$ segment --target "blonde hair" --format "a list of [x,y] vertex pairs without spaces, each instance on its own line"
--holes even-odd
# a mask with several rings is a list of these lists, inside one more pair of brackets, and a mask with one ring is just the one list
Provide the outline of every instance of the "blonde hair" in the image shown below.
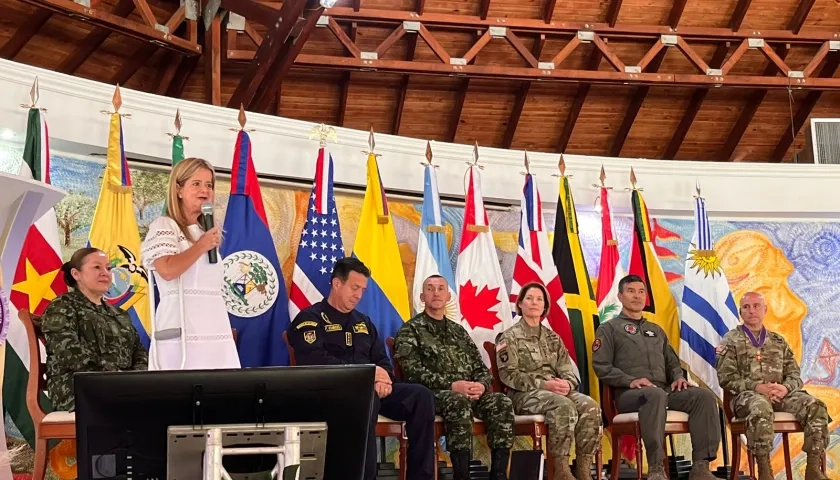
[[188,226],[193,223],[193,219],[188,219],[182,209],[182,201],[178,195],[179,187],[183,188],[186,181],[194,175],[198,170],[208,170],[211,174],[211,183],[215,190],[215,172],[213,166],[206,160],[199,158],[191,157],[181,161],[174,166],[169,177],[168,192],[165,215],[173,219],[186,239],[191,242],[197,241],[189,232]]

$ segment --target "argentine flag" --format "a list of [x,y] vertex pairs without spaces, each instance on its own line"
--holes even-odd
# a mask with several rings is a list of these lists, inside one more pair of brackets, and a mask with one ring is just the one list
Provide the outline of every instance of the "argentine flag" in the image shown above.
[[431,275],[441,275],[447,280],[451,295],[451,299],[446,308],[446,317],[456,322],[459,320],[454,275],[446,242],[446,228],[443,221],[443,217],[435,169],[435,165],[427,164],[425,168],[424,179],[424,199],[422,207],[422,215],[416,254],[415,275],[413,285],[412,305],[415,314],[423,311],[425,307],[421,299],[424,281]]
[[705,207],[705,200],[697,195],[695,205],[695,232],[687,254],[684,286],[681,310],[680,341],[679,358],[685,362],[692,374],[709,388],[722,400],[723,396],[718,382],[715,364],[716,349],[727,332],[739,325],[738,312],[727,280],[720,265],[720,260],[715,251]]

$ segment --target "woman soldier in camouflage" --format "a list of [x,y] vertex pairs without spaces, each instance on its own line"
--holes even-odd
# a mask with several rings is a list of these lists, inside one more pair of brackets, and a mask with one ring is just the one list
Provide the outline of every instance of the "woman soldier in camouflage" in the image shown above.
[[[529,283],[521,289],[516,302],[516,313],[521,316],[518,322],[497,337],[496,354],[500,379],[510,390],[515,413],[519,415],[544,415],[548,428],[548,449],[553,459],[554,480],[591,480],[590,470],[596,450],[600,441],[601,414],[599,405],[590,397],[578,392],[578,382],[568,352],[559,336],[540,322],[549,312],[550,303],[546,288],[538,283]],[[571,442],[574,437],[576,448],[576,476],[572,475],[569,465]]]
[[102,251],[94,248],[82,248],[74,253],[69,261],[62,266],[64,281],[71,290],[52,301],[40,319],[40,327],[44,335],[47,354],[46,368],[48,393],[55,409],[59,411],[70,411],[74,409],[73,374],[79,372],[146,370],[148,362],[147,353],[128,314],[120,308],[111,305],[103,299],[112,282],[109,259]]

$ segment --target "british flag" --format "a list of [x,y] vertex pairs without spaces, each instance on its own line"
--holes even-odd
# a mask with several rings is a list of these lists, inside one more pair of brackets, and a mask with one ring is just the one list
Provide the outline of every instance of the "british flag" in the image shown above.
[[320,147],[318,154],[314,183],[309,202],[307,218],[303,228],[298,248],[290,292],[289,310],[292,320],[303,309],[320,301],[329,294],[331,274],[335,261],[345,256],[335,201],[333,183],[333,160],[330,154],[326,160],[325,147]]

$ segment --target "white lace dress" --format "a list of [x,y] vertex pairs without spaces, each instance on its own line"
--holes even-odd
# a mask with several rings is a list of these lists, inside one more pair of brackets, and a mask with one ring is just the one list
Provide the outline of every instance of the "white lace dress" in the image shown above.
[[[184,291],[184,334],[186,341],[186,354],[185,369],[209,369],[240,368],[238,353],[233,338],[225,302],[222,296],[223,272],[221,260],[215,264],[210,264],[205,254],[176,280],[164,281],[156,272],[154,278],[160,298],[155,314],[155,331],[181,327],[178,288],[181,281]],[[181,253],[191,246],[173,219],[163,215],[152,222],[142,248],[141,258],[143,266],[149,270],[160,257]],[[153,341],[149,354],[149,370],[171,370],[180,368],[182,356],[181,340],[177,338]],[[197,225],[191,225],[189,229],[195,239],[203,233]]]

